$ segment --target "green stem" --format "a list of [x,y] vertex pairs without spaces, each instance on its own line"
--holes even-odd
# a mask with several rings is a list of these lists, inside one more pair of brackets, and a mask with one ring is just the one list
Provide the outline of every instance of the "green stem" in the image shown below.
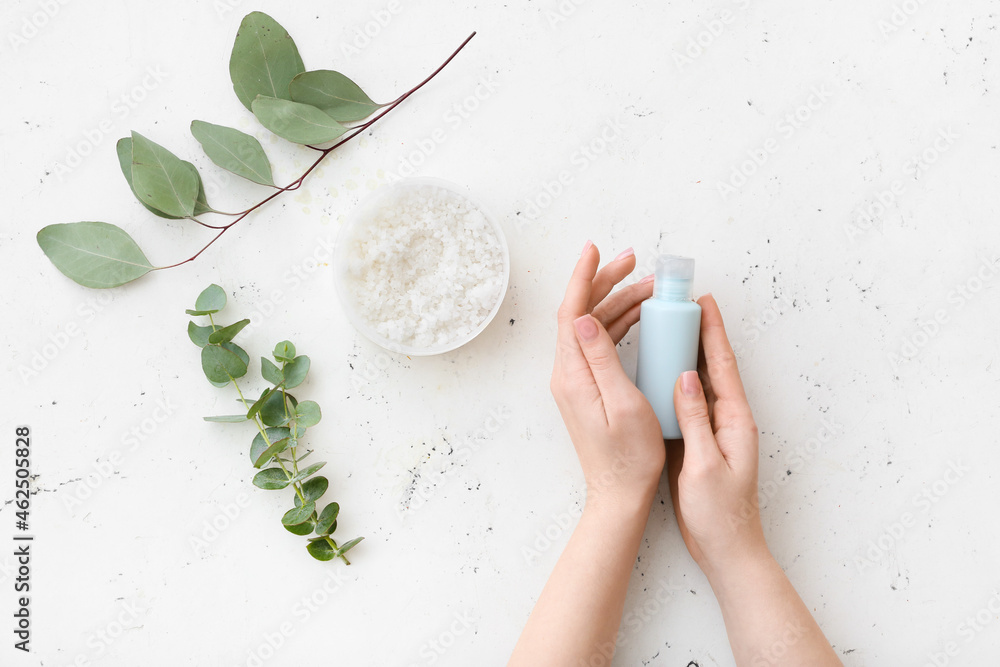
[[[339,549],[335,541],[328,535],[324,537],[328,543],[335,550],[339,550]],[[346,566],[351,564],[345,554],[342,553],[338,556],[345,562]]]

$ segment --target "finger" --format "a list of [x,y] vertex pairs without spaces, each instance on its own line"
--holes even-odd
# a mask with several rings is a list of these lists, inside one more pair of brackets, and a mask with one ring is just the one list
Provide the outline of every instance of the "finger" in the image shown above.
[[594,279],[600,259],[599,252],[591,241],[587,241],[581,256],[577,262],[567,288],[563,301],[558,310],[558,321],[559,327],[558,340],[561,345],[569,345],[571,349],[577,347],[576,336],[572,324],[574,320],[587,313],[588,304]]
[[651,297],[653,292],[652,275],[642,280],[626,287],[613,294],[602,301],[593,309],[592,314],[607,328],[609,324],[620,317],[634,306]]
[[697,301],[702,308],[701,329],[701,340],[704,351],[708,378],[717,403],[726,403],[726,409],[749,415],[749,408],[733,351],[727,337],[723,320],[717,304],[712,295],[708,293]]
[[605,327],[608,333],[615,345],[621,342],[632,326],[640,321],[641,303],[637,303],[617,319]]
[[593,280],[593,285],[587,311],[590,312],[607,297],[613,288],[634,270],[636,261],[634,251],[630,248],[621,253],[598,272]]
[[696,371],[684,371],[675,383],[673,400],[676,414],[684,442],[684,466],[690,461],[694,469],[717,464],[723,458],[713,432],[707,405],[700,380]]
[[618,356],[615,344],[603,326],[592,315],[585,315],[574,321],[574,328],[581,348],[590,368],[598,388],[604,398],[604,403],[607,409],[609,400],[613,401],[627,391],[634,391],[634,387],[625,372]]

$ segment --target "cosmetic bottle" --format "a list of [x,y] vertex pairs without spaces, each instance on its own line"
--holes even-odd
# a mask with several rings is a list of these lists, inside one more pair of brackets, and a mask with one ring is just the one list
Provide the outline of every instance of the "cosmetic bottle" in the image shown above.
[[692,300],[692,287],[695,261],[690,258],[668,255],[658,258],[655,271],[653,296],[641,304],[636,384],[650,402],[658,418],[664,439],[677,439],[681,437],[673,400],[674,387],[680,375],[685,371],[696,370],[702,308]]

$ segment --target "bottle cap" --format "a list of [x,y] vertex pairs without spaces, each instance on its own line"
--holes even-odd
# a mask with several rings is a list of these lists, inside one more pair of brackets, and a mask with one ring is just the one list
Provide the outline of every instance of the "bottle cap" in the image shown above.
[[661,255],[656,262],[653,298],[669,300],[690,300],[692,296],[692,287],[695,263],[695,259],[673,255]]

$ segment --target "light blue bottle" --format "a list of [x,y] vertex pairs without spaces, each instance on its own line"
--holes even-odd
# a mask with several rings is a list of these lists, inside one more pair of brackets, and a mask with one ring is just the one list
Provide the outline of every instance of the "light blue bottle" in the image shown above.
[[658,418],[664,439],[681,439],[673,401],[674,386],[682,372],[696,370],[700,331],[701,307],[692,300],[692,286],[695,263],[693,259],[665,254],[658,259],[655,271],[653,296],[641,304],[636,384],[651,404]]

